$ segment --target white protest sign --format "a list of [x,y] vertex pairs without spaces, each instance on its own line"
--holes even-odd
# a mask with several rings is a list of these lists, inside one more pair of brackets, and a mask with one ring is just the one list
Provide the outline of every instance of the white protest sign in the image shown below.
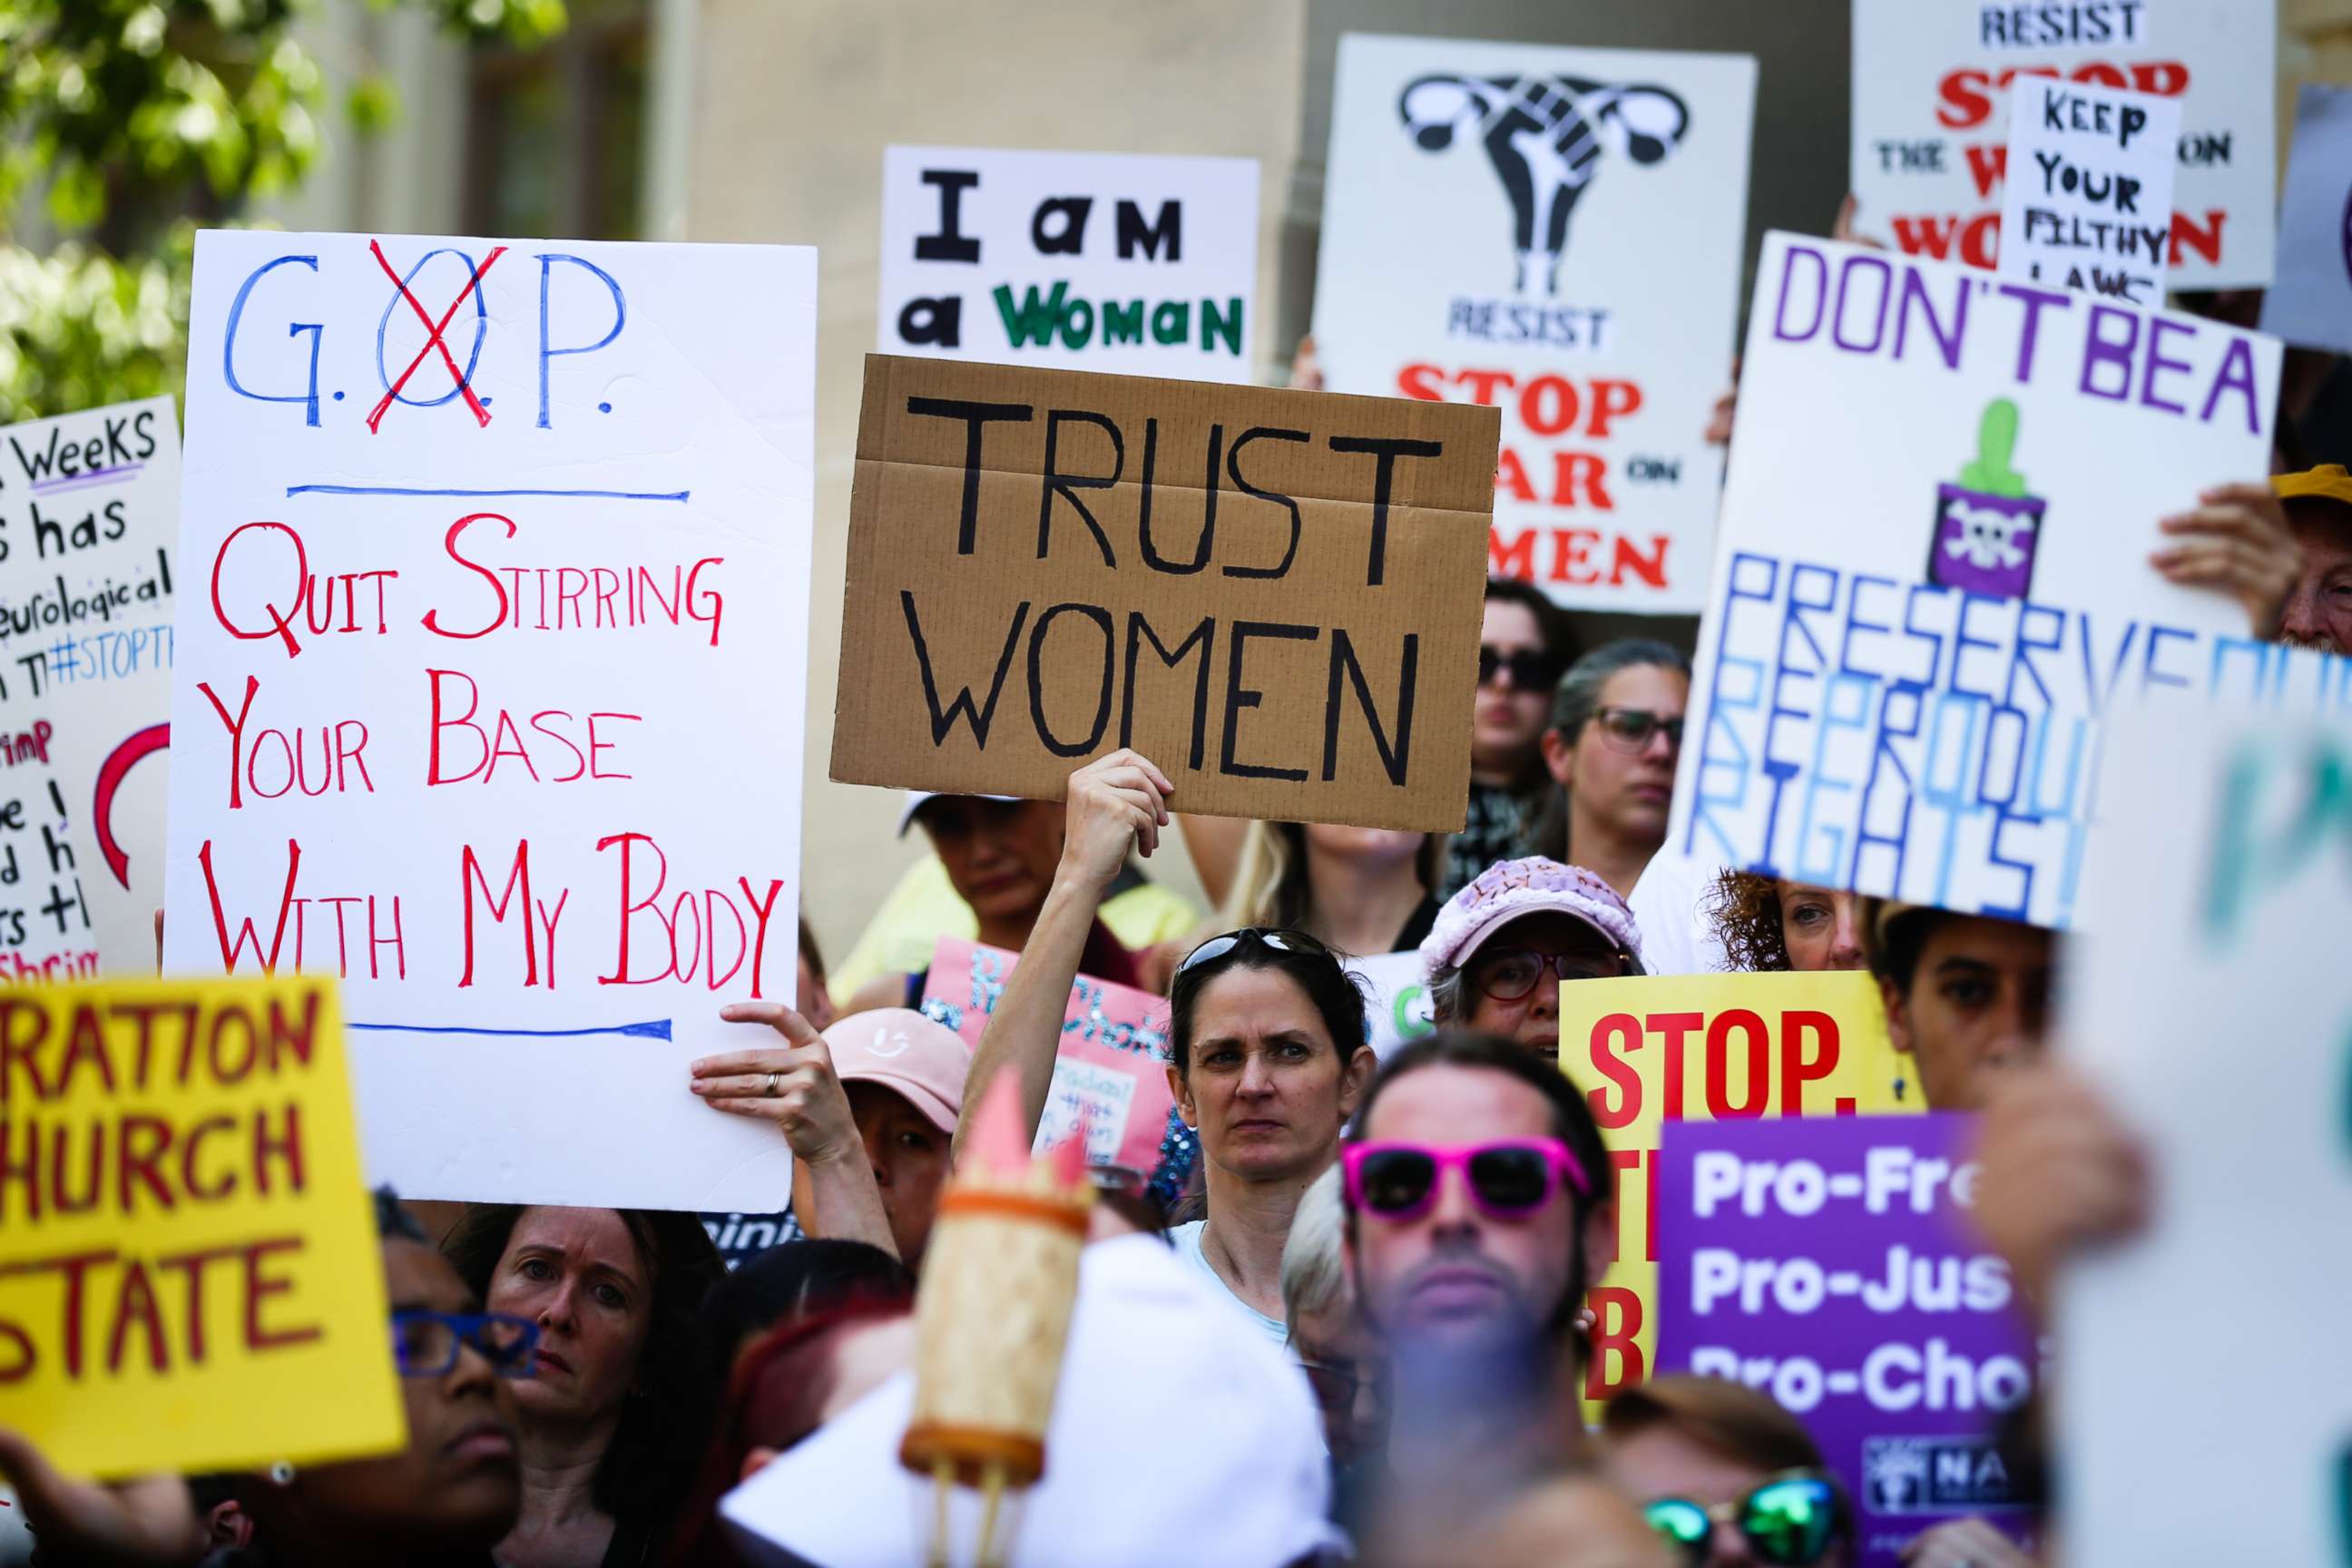
[[[2102,827],[2085,867],[2082,939],[2069,956],[2065,1041],[2149,1152],[2153,1218],[2144,1237],[2081,1260],[2054,1290],[2064,1561],[2073,1568],[2169,1563],[2329,1564],[2352,1562],[2352,1338],[2343,1331],[2352,1278],[2352,980],[2342,953],[2352,918],[2352,713],[2320,720],[2219,714],[2119,721],[2112,737]],[[2183,1419],[2230,1440],[2197,1445],[2200,1489],[2258,1507],[2150,1508],[2150,1479],[2178,1473]]]
[[1254,381],[1259,164],[1251,159],[894,146],[885,149],[877,348],[882,352],[1231,383]]
[[2000,272],[2153,307],[2163,305],[2180,112],[2179,100],[2035,78],[2021,78],[2013,87],[2002,226],[2009,238],[2000,256]]
[[1331,391],[1496,405],[1504,419],[1490,550],[1494,572],[1533,581],[1566,605],[1644,613],[1693,612],[1704,599],[1723,458],[1704,438],[1714,401],[1731,384],[1756,68],[1751,57],[1598,50],[1451,39],[1347,35],[1340,42],[1314,313],[1315,343]]
[[1367,1042],[1382,1060],[1403,1045],[1432,1032],[1435,1026],[1423,962],[1417,950],[1345,959],[1342,965],[1360,982],[1364,992],[1369,1035]]
[[722,1003],[793,994],[812,482],[815,253],[804,248],[206,232],[197,241],[180,563],[205,587],[182,606],[173,693],[166,970],[193,974],[289,970],[341,976],[369,1174],[415,1197],[753,1211],[782,1205],[790,1160],[767,1125],[713,1113],[687,1091],[690,1058],[773,1038],[718,1019]]
[[2277,278],[2264,295],[2261,327],[2290,342],[2339,353],[2352,353],[2352,89],[2305,83],[2301,89],[2283,200]]
[[[40,917],[49,924],[64,917],[106,971],[146,974],[154,965],[153,912],[163,903],[165,790],[176,576],[173,554],[179,509],[179,430],[171,397],[97,408],[6,428],[0,468],[0,731],[32,736],[53,767],[72,832],[66,859],[44,847],[68,885],[79,872],[82,910]],[[0,884],[19,891],[40,883],[20,861],[26,880],[12,882],[0,866]]]
[[1851,188],[1859,201],[1858,231],[1906,253],[1992,268],[2000,245],[2013,82],[2037,77],[2178,100],[2181,113],[2168,253],[2171,289],[2262,287],[2273,270],[2276,6],[2269,0],[1853,0]]
[[2243,608],[2223,594],[2169,585],[2147,559],[2167,542],[2159,520],[2194,507],[2203,489],[2266,473],[2281,355],[2277,342],[2198,318],[2139,310],[2089,296],[1886,253],[1774,233],[1764,245],[1750,322],[1712,602],[1703,620],[1669,847],[1762,875],[2060,927],[2070,921],[2105,708],[2152,691],[2283,707],[2345,700],[2352,667],[2249,639]]

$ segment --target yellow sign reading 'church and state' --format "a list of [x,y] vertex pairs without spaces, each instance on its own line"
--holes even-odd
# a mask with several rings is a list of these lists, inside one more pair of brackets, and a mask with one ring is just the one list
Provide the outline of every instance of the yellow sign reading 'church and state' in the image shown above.
[[104,1479],[154,1470],[199,1471],[383,1453],[405,1443],[404,1419],[391,1350],[380,1248],[362,1172],[341,1024],[332,984],[283,978],[228,981],[123,980],[0,991],[0,1423],[26,1434],[65,1472]]
[[1665,1121],[1788,1115],[1887,1114],[1927,1109],[1906,1057],[1893,1049],[1876,984],[1866,973],[1713,974],[1580,981],[1559,988],[1560,1064],[1588,1097],[1614,1167],[1618,1205],[1618,1258],[1588,1296],[1594,1317],[1585,1394],[1601,1402],[1643,1379],[1654,1363],[1658,1268],[1654,1222],[1657,1155]]

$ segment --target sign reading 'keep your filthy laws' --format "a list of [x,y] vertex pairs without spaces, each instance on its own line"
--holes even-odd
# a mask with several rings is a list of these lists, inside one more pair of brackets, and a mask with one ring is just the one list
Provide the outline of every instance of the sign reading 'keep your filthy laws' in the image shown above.
[[1071,770],[1123,745],[1150,755],[1177,786],[1172,805],[1192,812],[1439,831],[1462,827],[1498,419],[1492,408],[870,355],[856,455],[832,776],[844,782],[1058,799]]

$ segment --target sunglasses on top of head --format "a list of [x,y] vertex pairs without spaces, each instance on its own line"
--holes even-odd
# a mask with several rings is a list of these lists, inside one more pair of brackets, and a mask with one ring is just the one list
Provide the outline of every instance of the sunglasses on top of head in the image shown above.
[[1843,1489],[1828,1472],[1798,1468],[1769,1477],[1736,1501],[1710,1508],[1688,1498],[1668,1497],[1647,1504],[1643,1514],[1654,1531],[1681,1551],[1682,1561],[1696,1567],[1706,1562],[1717,1521],[1735,1527],[1758,1562],[1778,1568],[1813,1568],[1849,1531],[1847,1507]]
[[1342,1155],[1344,1189],[1349,1205],[1359,1211],[1402,1223],[1418,1218],[1433,1207],[1442,1173],[1451,1168],[1464,1172],[1475,1206],[1490,1218],[1517,1218],[1545,1206],[1566,1184],[1590,1196],[1590,1177],[1562,1141],[1549,1138],[1500,1140],[1465,1145],[1444,1146],[1397,1142],[1363,1142],[1346,1146]]
[[1202,964],[1213,963],[1234,952],[1245,942],[1252,942],[1282,952],[1301,955],[1325,955],[1330,951],[1315,938],[1297,931],[1252,927],[1232,931],[1202,942],[1179,963],[1173,973],[1180,975]]
[[1538,649],[1517,649],[1507,654],[1495,647],[1481,645],[1479,659],[1479,684],[1483,687],[1493,683],[1498,672],[1507,672],[1511,689],[1522,692],[1549,691],[1562,671],[1552,655]]

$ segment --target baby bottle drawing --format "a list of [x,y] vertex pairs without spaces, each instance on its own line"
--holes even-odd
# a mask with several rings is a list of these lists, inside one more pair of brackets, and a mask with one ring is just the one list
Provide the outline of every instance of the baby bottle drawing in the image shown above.
[[2028,597],[2046,500],[2028,494],[2025,478],[2011,466],[2018,434],[2019,414],[2013,402],[2002,397],[1989,403],[1979,423],[1977,457],[1962,468],[1957,483],[1940,483],[1926,575],[1931,583],[1987,596],[2022,599]]

